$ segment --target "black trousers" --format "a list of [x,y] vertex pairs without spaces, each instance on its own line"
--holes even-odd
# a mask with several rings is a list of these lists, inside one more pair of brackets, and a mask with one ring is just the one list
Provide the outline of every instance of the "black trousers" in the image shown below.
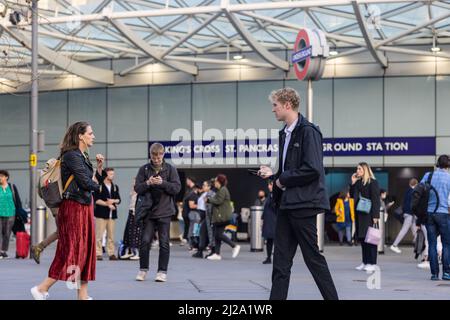
[[272,288],[270,296],[270,300],[283,300],[287,299],[291,272],[291,268],[293,264],[293,259],[296,253],[297,247],[300,246],[305,263],[313,277],[322,295],[325,300],[338,300],[338,295],[324,256],[319,251],[317,240],[317,229],[316,225],[317,221],[316,215],[300,218],[295,215],[295,210],[279,210],[277,217],[276,232],[274,244],[275,244],[273,264],[272,283]]
[[155,229],[157,229],[159,237],[159,247],[158,272],[167,272],[169,260],[170,252],[170,227],[171,217],[164,217],[166,218],[152,219],[146,219],[143,224],[141,244],[139,252],[140,260],[140,270],[145,271],[149,271],[149,258],[151,246],[155,233]]
[[183,214],[182,217],[184,222],[184,226],[183,239],[188,240],[190,224],[190,220],[188,216],[188,214]]
[[219,224],[214,224],[214,230],[215,240],[214,253],[220,255],[222,241],[228,244],[232,248],[236,247],[236,244],[227,237],[224,233],[225,228],[228,223],[221,223]]
[[369,243],[364,242],[364,239],[359,239],[362,249],[362,260],[364,264],[368,264],[375,265],[377,264],[377,246]]
[[207,246],[209,240],[208,235],[207,225],[206,218],[206,212],[201,210],[198,210],[199,213],[201,218],[200,225],[199,242],[199,246],[198,250],[201,251],[205,250],[205,249]]

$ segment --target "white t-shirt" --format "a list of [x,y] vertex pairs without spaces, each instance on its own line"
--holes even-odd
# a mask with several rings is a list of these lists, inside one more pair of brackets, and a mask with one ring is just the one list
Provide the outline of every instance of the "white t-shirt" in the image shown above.
[[199,210],[206,211],[206,204],[205,200],[207,195],[207,192],[205,192],[198,198],[197,203],[197,209]]

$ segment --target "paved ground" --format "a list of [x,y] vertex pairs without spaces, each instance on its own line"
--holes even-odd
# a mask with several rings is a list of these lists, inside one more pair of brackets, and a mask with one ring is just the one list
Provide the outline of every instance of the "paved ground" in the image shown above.
[[[263,253],[250,252],[248,244],[242,244],[241,254],[235,259],[231,259],[231,251],[229,247],[223,247],[223,261],[212,261],[191,258],[185,248],[173,243],[167,283],[157,283],[153,281],[157,260],[153,250],[151,254],[151,270],[148,280],[144,282],[136,282],[134,278],[138,269],[138,261],[100,261],[97,265],[97,280],[90,285],[90,295],[99,300],[120,299],[161,299],[165,300],[178,299],[200,300],[217,299],[268,299],[271,283],[270,279],[272,267],[261,263],[264,257]],[[418,299],[450,299],[450,282],[443,281],[433,282],[429,280],[429,270],[418,269],[414,260],[411,247],[404,248],[401,256],[388,251],[379,257],[379,263],[381,270],[381,289],[368,290],[366,281],[369,275],[364,272],[357,271],[353,268],[360,263],[360,247],[349,247],[327,246],[325,252],[339,295],[341,299],[403,299],[407,300]],[[45,277],[53,257],[54,248],[49,248],[44,254],[40,265],[36,265],[32,260],[18,260],[11,258],[0,261],[0,300],[21,299],[31,299],[29,289]],[[322,299],[299,252],[293,265],[289,298],[305,300],[310,299]],[[51,289],[51,299],[74,299],[76,293],[66,288],[65,283],[59,282]],[[12,242],[11,248],[16,248]]]

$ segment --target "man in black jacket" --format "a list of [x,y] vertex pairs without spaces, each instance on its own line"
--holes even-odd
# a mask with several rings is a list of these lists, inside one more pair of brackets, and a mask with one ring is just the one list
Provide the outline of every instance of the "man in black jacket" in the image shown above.
[[119,190],[119,187],[113,182],[115,173],[113,168],[105,168],[106,177],[100,185],[100,191],[94,193],[95,207],[94,213],[96,229],[96,243],[97,241],[96,250],[97,260],[103,260],[102,242],[104,233],[106,230],[106,239],[107,237],[106,250],[110,261],[118,260],[115,254],[114,236],[115,228],[115,221],[117,218],[117,205],[119,205],[121,201]]
[[279,169],[274,176],[270,167],[261,166],[259,175],[264,178],[272,178],[275,182],[273,192],[273,199],[278,209],[272,279],[271,300],[283,300],[287,298],[292,264],[298,245],[300,245],[304,260],[325,300],[337,300],[338,296],[324,256],[320,254],[317,242],[317,235],[316,218],[318,214],[330,209],[327,194],[325,188],[325,175],[323,165],[322,135],[318,127],[309,122],[298,112],[300,101],[300,97],[294,89],[284,88],[271,93],[269,98],[272,104],[272,111],[278,121],[284,121],[285,127],[279,132],[280,140]]
[[138,198],[136,206],[136,219],[143,224],[142,229],[142,237],[141,246],[139,251],[140,257],[140,270],[136,278],[137,281],[144,281],[149,268],[149,254],[156,227],[159,237],[159,252],[158,269],[155,281],[164,282],[167,280],[167,273],[170,251],[170,226],[171,218],[176,212],[174,202],[174,197],[181,191],[181,183],[176,168],[170,165],[164,161],[164,146],[158,143],[153,143],[150,148],[151,161],[139,169],[136,179],[135,190],[138,194]]

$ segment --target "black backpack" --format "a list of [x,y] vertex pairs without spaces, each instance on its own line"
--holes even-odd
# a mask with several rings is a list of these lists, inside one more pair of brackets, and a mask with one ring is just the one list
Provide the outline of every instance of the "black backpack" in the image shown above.
[[431,172],[428,177],[427,181],[423,183],[419,183],[414,189],[412,194],[411,209],[412,213],[418,218],[417,224],[424,224],[427,216],[428,209],[428,205],[430,193],[432,191],[435,193],[437,201],[436,206],[433,212],[434,214],[439,207],[440,202],[438,193],[436,189],[431,185],[432,175],[433,177],[433,172]]
[[415,258],[416,259],[422,254],[425,249],[425,236],[422,230],[420,229],[417,231],[415,244],[414,248]]

